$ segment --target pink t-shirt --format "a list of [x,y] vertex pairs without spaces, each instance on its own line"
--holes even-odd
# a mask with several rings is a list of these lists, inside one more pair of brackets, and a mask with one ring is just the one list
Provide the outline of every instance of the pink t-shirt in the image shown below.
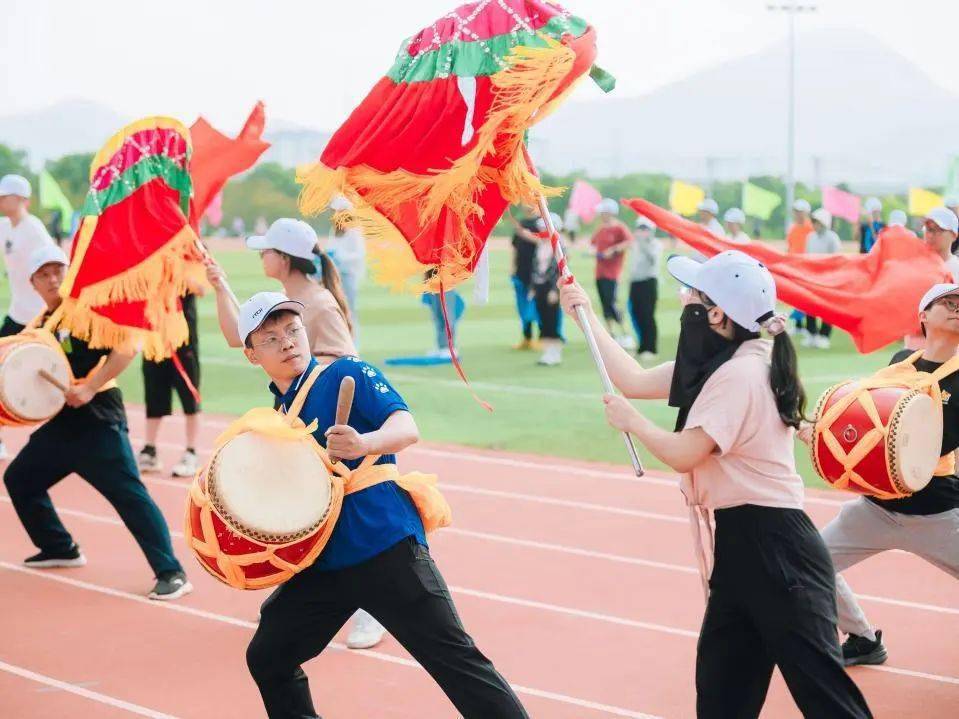
[[794,465],[794,430],[783,423],[778,413],[769,380],[771,341],[758,339],[744,342],[731,359],[724,364],[708,379],[689,412],[685,428],[701,428],[716,442],[717,448],[705,461],[694,469],[691,476],[693,497],[687,497],[690,503],[714,510],[748,504],[772,507],[802,509],[805,486]]

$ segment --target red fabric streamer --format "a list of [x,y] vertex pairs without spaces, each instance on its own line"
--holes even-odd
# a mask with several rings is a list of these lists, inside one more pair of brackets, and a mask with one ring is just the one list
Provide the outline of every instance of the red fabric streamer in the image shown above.
[[917,306],[924,293],[936,282],[952,282],[952,276],[942,259],[921,240],[905,228],[894,226],[884,229],[870,253],[857,255],[790,255],[758,242],[740,245],[717,238],[701,226],[680,217],[646,200],[634,199],[624,201],[631,209],[653,221],[661,229],[709,257],[728,250],[741,251],[766,265],[775,278],[779,300],[848,332],[861,353],[873,352],[918,330]]
[[229,138],[221,133],[201,117],[190,127],[193,146],[193,153],[190,165],[190,172],[193,184],[193,196],[190,209],[189,223],[196,231],[201,218],[229,178],[250,168],[271,145],[261,139],[265,124],[265,111],[263,102],[258,102],[249,116],[243,128],[236,138]]

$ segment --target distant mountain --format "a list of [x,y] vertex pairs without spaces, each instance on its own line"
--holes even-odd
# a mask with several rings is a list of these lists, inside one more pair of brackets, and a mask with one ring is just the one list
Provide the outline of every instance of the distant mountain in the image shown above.
[[[615,93],[601,100],[568,104],[532,131],[537,162],[550,171],[565,172],[582,169],[596,175],[655,170],[692,179],[735,179],[749,175],[784,173],[786,152],[787,48],[783,42],[758,53],[726,62],[640,97],[617,98]],[[900,186],[907,182],[938,184],[944,182],[948,155],[959,152],[959,98],[933,83],[918,68],[873,37],[859,31],[824,30],[797,35],[796,74],[796,144],[798,177],[807,182],[847,181],[866,187]],[[639,68],[608,68],[614,72],[644,72]]]
[[[530,133],[534,157],[543,169],[561,173],[583,170],[594,176],[635,172],[662,172],[689,180],[736,179],[763,174],[783,175],[786,150],[786,46],[781,42],[758,53],[734,59],[639,97],[619,97],[614,93],[597,101],[568,103]],[[942,185],[950,155],[959,154],[959,97],[938,86],[893,49],[861,31],[831,29],[797,35],[797,177],[812,184],[845,181],[861,192],[900,189],[907,184]],[[71,100],[37,111],[0,118],[0,142],[28,150],[32,166],[69,152],[92,151],[129,119],[93,102]],[[270,117],[268,107],[266,137],[273,145],[263,159],[294,167],[318,158],[331,133]],[[644,72],[644,67],[610,68],[615,73]]]
[[0,143],[28,151],[30,164],[35,167],[41,166],[45,160],[58,158],[66,154],[85,152],[94,152],[114,133],[133,118],[124,117],[107,107],[91,101],[75,99],[60,102],[46,108],[8,116],[0,117]]

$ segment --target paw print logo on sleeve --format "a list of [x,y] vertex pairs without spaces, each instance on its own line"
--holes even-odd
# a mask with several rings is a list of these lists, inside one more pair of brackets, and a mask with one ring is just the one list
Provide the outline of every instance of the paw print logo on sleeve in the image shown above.
[[376,371],[368,365],[363,364],[362,371],[366,377],[371,378],[375,378],[377,375]]
[[389,392],[389,387],[385,384],[381,382],[374,383],[374,389],[380,393],[384,394]]

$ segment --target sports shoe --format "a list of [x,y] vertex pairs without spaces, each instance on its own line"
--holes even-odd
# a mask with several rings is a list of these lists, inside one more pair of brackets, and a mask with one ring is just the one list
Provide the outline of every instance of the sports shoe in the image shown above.
[[638,358],[641,363],[651,363],[656,360],[657,355],[655,353],[647,351],[639,353]]
[[808,348],[815,347],[816,343],[816,337],[807,332],[801,336],[801,343],[802,347]]
[[635,350],[637,346],[636,340],[633,336],[629,335],[622,335],[616,338],[617,344],[624,349],[629,350]]
[[141,473],[158,472],[162,469],[162,465],[155,451],[149,451],[146,447],[137,455],[137,460],[138,468]]
[[549,343],[546,346],[541,356],[537,362],[538,365],[543,366],[559,366],[562,362],[562,345],[558,343]]
[[816,348],[827,350],[831,348],[831,342],[829,338],[823,335],[819,335],[814,338],[813,346]]
[[193,587],[183,571],[165,573],[158,578],[154,587],[148,595],[149,599],[164,601],[175,600],[193,591]]
[[199,463],[198,458],[195,452],[190,450],[186,450],[183,455],[179,463],[172,468],[172,476],[177,477],[186,477],[191,478],[195,476],[199,468]]
[[368,649],[377,645],[384,637],[386,630],[377,620],[364,610],[358,610],[355,615],[354,623],[347,640],[347,646],[351,649]]
[[525,338],[521,341],[512,347],[513,349],[519,351],[529,351],[533,350],[533,339]]
[[39,568],[76,567],[80,567],[86,565],[86,558],[75,543],[71,548],[64,552],[52,552],[42,551],[24,560],[23,564],[28,567]]
[[9,459],[10,457],[9,453],[6,447],[4,442],[0,439],[0,461],[4,461]]
[[882,630],[875,630],[876,639],[873,641],[861,636],[850,634],[842,646],[843,662],[845,666],[862,665],[876,665],[883,664],[887,659],[887,651],[882,642]]

